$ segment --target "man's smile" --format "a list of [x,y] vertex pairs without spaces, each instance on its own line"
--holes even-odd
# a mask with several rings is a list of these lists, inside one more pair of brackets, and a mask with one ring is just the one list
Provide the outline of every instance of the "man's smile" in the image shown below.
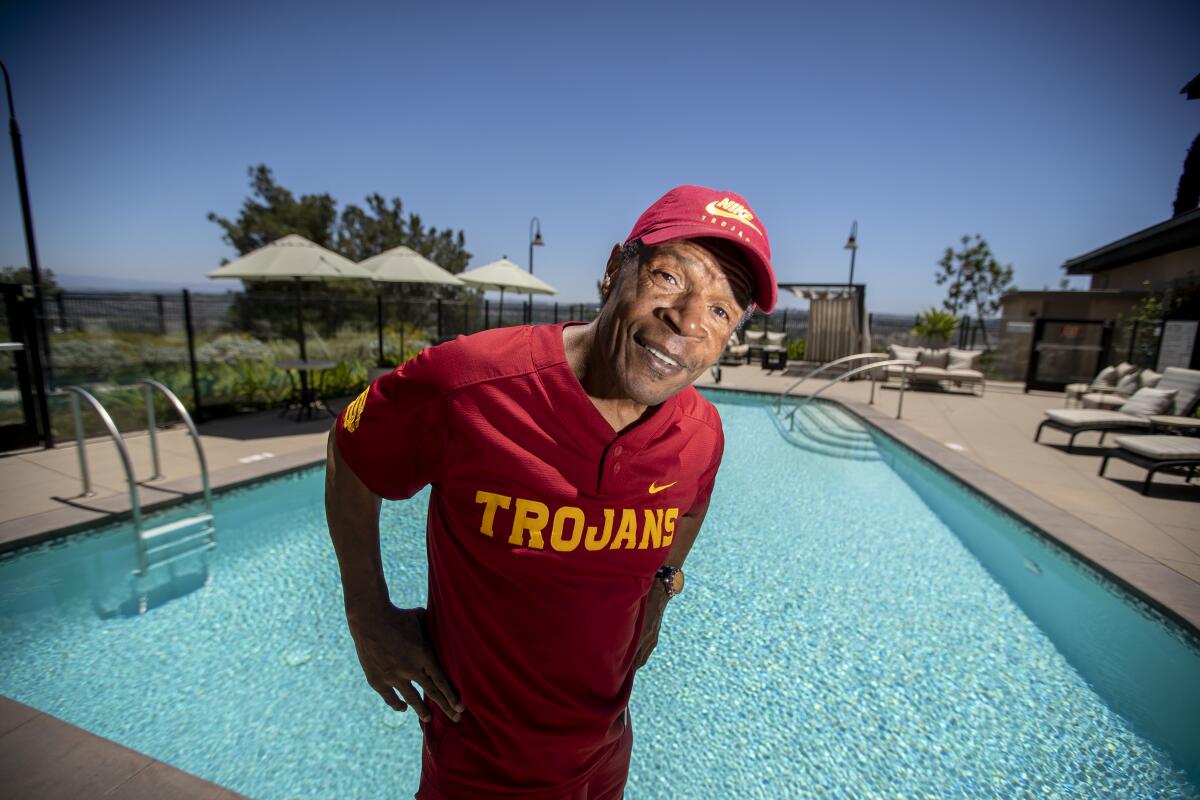
[[669,353],[664,347],[657,347],[643,341],[636,335],[634,341],[648,356],[649,363],[657,371],[666,375],[673,375],[686,369],[685,365],[682,359]]

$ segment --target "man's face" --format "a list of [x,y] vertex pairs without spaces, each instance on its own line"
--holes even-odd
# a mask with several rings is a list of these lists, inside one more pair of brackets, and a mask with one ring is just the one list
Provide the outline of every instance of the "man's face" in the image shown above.
[[716,361],[748,305],[753,279],[731,245],[712,244],[705,240],[682,240],[653,247],[643,245],[639,264],[622,264],[620,246],[614,248],[606,270],[607,296],[598,329],[621,394],[643,405],[657,405],[688,386]]

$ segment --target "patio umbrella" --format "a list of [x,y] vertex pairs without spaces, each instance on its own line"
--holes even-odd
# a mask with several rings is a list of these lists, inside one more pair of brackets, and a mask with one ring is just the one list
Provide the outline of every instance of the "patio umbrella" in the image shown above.
[[298,283],[300,299],[297,305],[298,339],[301,360],[307,360],[302,311],[304,282],[337,279],[369,279],[373,275],[354,262],[299,235],[290,234],[249,253],[207,274],[210,279],[235,278],[250,281],[288,281]]
[[507,288],[529,294],[557,294],[557,290],[504,257],[502,259],[460,274],[459,278],[464,281],[486,289],[497,289],[501,292],[500,305],[500,315],[503,310],[503,293]]
[[[453,274],[406,246],[397,246],[360,262],[358,266],[366,270],[374,281],[461,286],[468,285]],[[383,344],[383,310],[382,293],[377,293],[377,320],[379,365],[384,367]],[[403,328],[401,330],[401,353],[404,349]]]

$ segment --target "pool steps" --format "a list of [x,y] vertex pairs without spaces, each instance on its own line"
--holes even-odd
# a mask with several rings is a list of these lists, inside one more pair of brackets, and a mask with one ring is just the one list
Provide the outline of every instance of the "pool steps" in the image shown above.
[[840,409],[823,402],[806,404],[792,415],[792,409],[796,407],[784,404],[779,413],[770,413],[780,434],[787,442],[800,449],[835,458],[862,461],[880,461],[881,457],[870,435],[864,426]]

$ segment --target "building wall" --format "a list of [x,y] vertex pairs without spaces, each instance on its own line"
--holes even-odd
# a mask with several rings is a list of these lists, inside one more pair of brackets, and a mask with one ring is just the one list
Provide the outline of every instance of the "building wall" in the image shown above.
[[1012,293],[1002,298],[1002,329],[994,353],[994,372],[1005,380],[1023,380],[1026,374],[1033,334],[1033,323],[1038,319],[1115,320],[1128,316],[1138,301],[1147,294],[1143,291],[1037,291]]
[[1200,280],[1200,245],[1155,257],[1117,268],[1092,274],[1091,290],[1145,290],[1147,280],[1151,290],[1163,289],[1170,283],[1185,279]]

